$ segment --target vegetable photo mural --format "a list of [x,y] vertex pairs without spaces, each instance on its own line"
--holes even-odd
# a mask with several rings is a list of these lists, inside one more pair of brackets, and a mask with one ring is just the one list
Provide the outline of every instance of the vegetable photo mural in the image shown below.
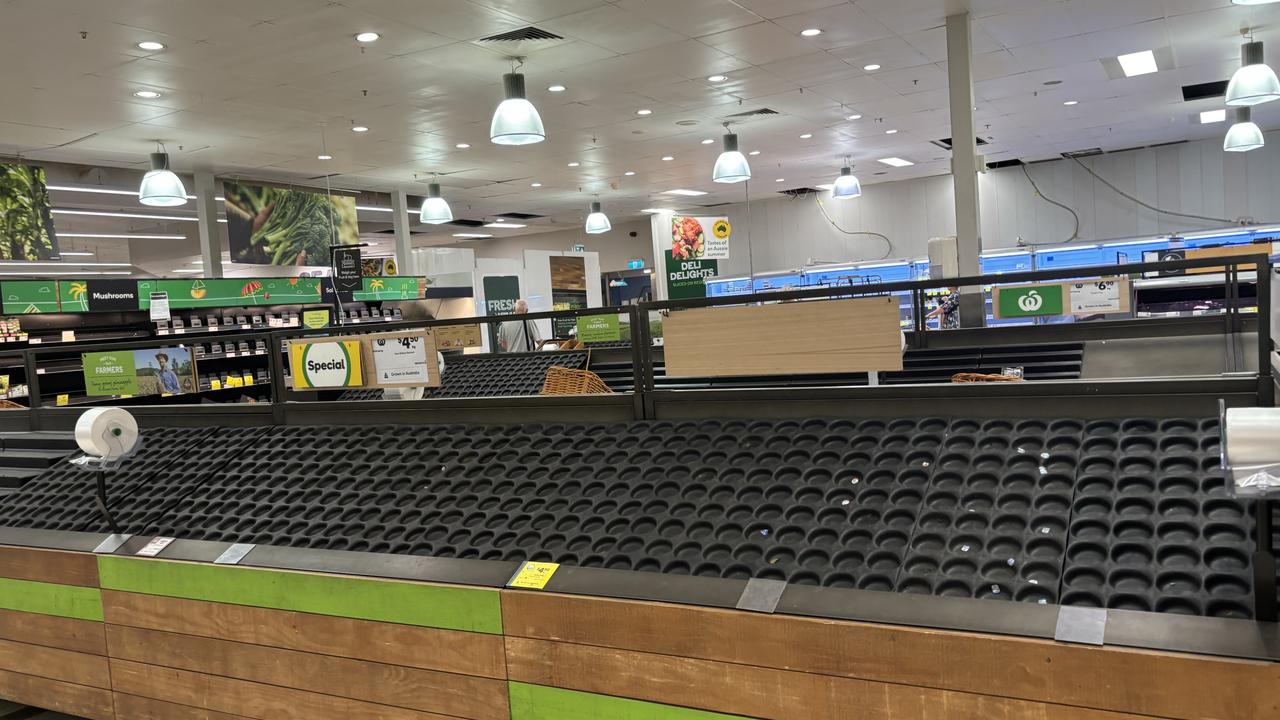
[[232,262],[265,265],[328,266],[330,262],[329,246],[333,244],[355,244],[359,242],[358,224],[354,197],[329,195],[304,191],[223,181]]
[[44,168],[18,164],[0,164],[0,260],[36,261],[61,259],[52,220]]

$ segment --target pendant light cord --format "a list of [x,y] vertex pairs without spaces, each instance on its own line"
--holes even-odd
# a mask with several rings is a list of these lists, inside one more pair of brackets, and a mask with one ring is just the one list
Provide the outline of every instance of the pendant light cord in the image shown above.
[[1024,164],[1020,166],[1024,175],[1034,191],[1036,196],[1048,203],[1069,212],[1073,218],[1074,224],[1073,232],[1065,242],[1069,243],[1079,239],[1080,221],[1078,213],[1072,208],[1066,204],[1053,199],[1044,194],[1030,173],[1027,166]]
[[886,250],[884,255],[873,259],[878,260],[888,259],[893,251],[893,246],[889,237],[881,233],[870,231],[849,231],[842,228],[835,221],[828,213],[820,198],[815,197],[815,201],[823,215],[834,228],[843,234],[853,236],[863,235],[876,237],[882,239],[886,245]]

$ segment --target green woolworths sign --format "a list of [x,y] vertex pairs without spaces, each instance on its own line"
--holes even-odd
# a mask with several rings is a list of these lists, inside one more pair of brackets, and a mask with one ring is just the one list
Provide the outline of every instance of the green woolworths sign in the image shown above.
[[1002,319],[1007,318],[1050,316],[1063,315],[1065,306],[1064,287],[1060,283],[1007,288],[1002,286],[996,290],[996,302],[997,316]]

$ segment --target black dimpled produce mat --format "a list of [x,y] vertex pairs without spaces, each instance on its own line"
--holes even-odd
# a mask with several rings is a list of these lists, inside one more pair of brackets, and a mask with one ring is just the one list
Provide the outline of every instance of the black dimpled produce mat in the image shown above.
[[[715,420],[597,425],[302,427],[147,431],[145,449],[113,482],[113,502],[128,530],[203,540],[468,558],[549,560],[576,565],[717,577],[763,577],[813,585],[1235,617],[1251,616],[1251,519],[1244,504],[1228,497],[1217,461],[1217,420],[978,420],[928,417],[879,420]],[[0,511],[0,524],[73,530],[102,529],[80,471],[55,468],[12,495]]]
[[425,391],[426,398],[459,398],[538,395],[543,387],[548,369],[554,365],[574,369],[586,369],[588,361],[588,353],[567,351],[506,354],[469,355],[450,355],[446,360],[441,386]]

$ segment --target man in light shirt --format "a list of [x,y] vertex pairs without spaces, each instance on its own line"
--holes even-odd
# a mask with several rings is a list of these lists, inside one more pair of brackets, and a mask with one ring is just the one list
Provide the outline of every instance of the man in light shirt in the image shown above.
[[[498,337],[500,352],[533,352],[539,350],[542,339],[536,323],[523,319],[503,322],[499,328]],[[514,315],[524,315],[528,313],[529,309],[527,301],[522,298],[517,301],[514,310]]]

